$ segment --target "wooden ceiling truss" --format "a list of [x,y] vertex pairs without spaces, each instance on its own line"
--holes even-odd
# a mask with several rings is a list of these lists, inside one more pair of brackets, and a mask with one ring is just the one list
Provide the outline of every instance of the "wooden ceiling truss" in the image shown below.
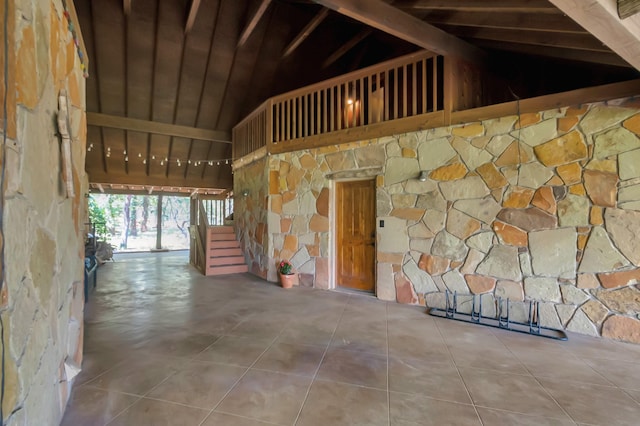
[[516,66],[523,57],[571,65],[589,75],[600,72],[598,84],[611,83],[640,69],[640,0],[234,0],[124,0],[120,2],[74,0],[82,33],[82,49],[88,50],[87,111],[88,134],[87,171],[97,190],[110,190],[109,185],[141,185],[147,188],[209,188],[213,192],[232,187],[230,132],[236,124],[269,97],[422,49],[480,64],[517,56],[507,67]]

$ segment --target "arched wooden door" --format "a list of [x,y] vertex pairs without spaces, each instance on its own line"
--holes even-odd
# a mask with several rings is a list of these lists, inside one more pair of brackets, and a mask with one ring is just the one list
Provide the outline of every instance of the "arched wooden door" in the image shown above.
[[362,181],[340,182],[336,183],[336,228],[337,239],[336,282],[338,286],[370,292],[375,292],[375,211],[376,207],[375,198],[375,180],[364,180]]

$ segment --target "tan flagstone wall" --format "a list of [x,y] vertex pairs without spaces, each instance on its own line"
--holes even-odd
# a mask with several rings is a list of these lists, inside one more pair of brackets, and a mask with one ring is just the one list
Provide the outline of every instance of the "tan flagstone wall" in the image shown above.
[[[445,289],[459,292],[462,309],[470,310],[470,294],[483,294],[485,314],[492,314],[495,296],[511,299],[513,319],[524,320],[528,300],[540,300],[543,325],[640,343],[640,289],[640,141],[640,103],[632,98],[503,118],[318,149],[307,150],[268,157],[269,184],[266,257],[263,265],[268,279],[275,281],[275,264],[282,258],[290,259],[301,275],[301,284],[324,288],[329,285],[331,176],[355,176],[379,169],[376,218],[385,220],[385,226],[377,232],[377,295],[380,299],[442,307]],[[416,180],[421,170],[429,172],[426,182]]]
[[[9,58],[8,139],[4,150],[6,163],[3,211],[6,303],[1,311],[5,340],[5,392],[3,408],[5,424],[49,425],[59,423],[71,388],[73,371],[80,367],[82,359],[83,304],[83,224],[86,220],[87,179],[84,172],[86,136],[85,101],[85,83],[79,60],[61,1],[18,0],[9,2]],[[61,168],[61,144],[56,123],[59,91],[65,88],[69,95],[74,196],[67,198]]]
[[268,182],[267,160],[264,158],[234,171],[234,216],[235,228],[250,271],[256,275],[266,279],[269,266],[268,249],[269,234],[267,232],[269,214],[268,209],[269,198],[267,197],[269,189]]

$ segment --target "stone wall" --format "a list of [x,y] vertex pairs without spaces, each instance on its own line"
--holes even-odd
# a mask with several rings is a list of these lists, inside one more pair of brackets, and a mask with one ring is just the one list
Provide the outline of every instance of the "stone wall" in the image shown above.
[[[268,157],[268,204],[267,241],[260,269],[268,271],[267,278],[275,282],[275,265],[280,259],[289,258],[301,275],[301,283],[322,288],[329,287],[330,229],[330,203],[333,178],[377,177],[377,218],[385,220],[385,227],[377,229],[377,296],[381,299],[432,306],[443,306],[445,289],[459,292],[461,308],[469,310],[471,294],[482,294],[485,314],[492,314],[494,297],[510,298],[513,319],[525,319],[527,300],[540,300],[542,324],[590,335],[640,342],[640,291],[637,286],[640,268],[640,104],[632,98],[498,119]],[[242,186],[242,168],[236,171],[236,186]],[[416,179],[422,170],[429,176],[424,183]]]
[[[9,103],[8,140],[4,150],[6,163],[3,212],[7,303],[2,312],[5,340],[5,392],[3,410],[6,424],[42,425],[59,423],[70,391],[71,380],[82,360],[83,282],[83,224],[86,220],[85,196],[89,189],[84,171],[86,132],[84,80],[78,56],[61,1],[18,0],[10,2],[9,44],[15,48],[15,56],[9,60],[10,91],[15,93],[15,100]],[[59,91],[64,88],[69,93],[74,197],[67,197],[62,174],[61,144],[56,123]]]
[[266,165],[267,160],[263,158],[235,171],[234,176],[234,220],[236,231],[250,271],[256,275],[266,279],[269,261],[267,256],[269,236],[267,232],[268,216],[268,173]]

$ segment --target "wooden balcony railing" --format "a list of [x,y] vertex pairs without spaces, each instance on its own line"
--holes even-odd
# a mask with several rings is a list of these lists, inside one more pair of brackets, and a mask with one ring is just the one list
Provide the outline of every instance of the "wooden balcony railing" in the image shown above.
[[[269,99],[243,120],[233,130],[234,158],[240,158],[266,146],[266,151],[275,153],[357,139],[361,136],[371,137],[380,136],[386,131],[403,129],[383,125],[388,122],[418,117],[422,120],[433,120],[442,121],[448,100],[444,97],[445,77],[445,58],[426,51],[421,51],[277,96]],[[418,120],[406,122],[414,127]]]

